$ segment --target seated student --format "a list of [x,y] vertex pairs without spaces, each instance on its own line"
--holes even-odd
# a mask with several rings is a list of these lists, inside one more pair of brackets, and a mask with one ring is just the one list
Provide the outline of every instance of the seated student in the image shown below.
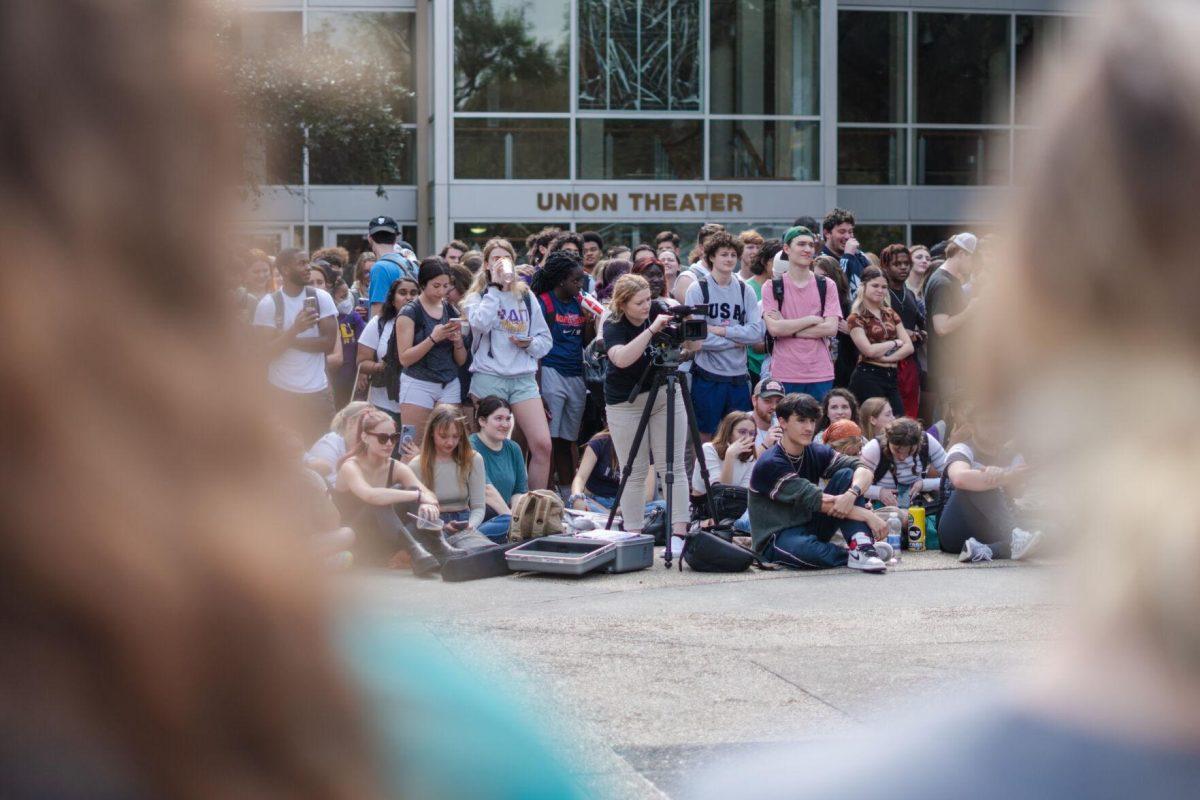
[[430,413],[421,443],[419,455],[410,462],[411,468],[424,484],[430,487],[438,498],[442,523],[447,534],[454,534],[466,530],[477,531],[484,521],[486,502],[486,475],[482,456],[471,447],[464,420],[458,407],[439,403]]
[[782,434],[775,417],[775,408],[785,394],[782,382],[769,378],[763,378],[756,384],[752,398],[752,418],[756,426],[756,455],[760,455],[768,448],[778,442]]
[[[583,511],[602,512],[610,510],[616,502],[621,478],[621,472],[613,440],[608,430],[604,429],[590,439],[583,450],[579,466],[575,474],[567,504],[575,509]],[[664,503],[653,500],[656,488],[655,471],[651,468],[647,474],[645,499],[647,512]]]
[[[885,542],[875,542],[873,536],[882,539],[886,533],[886,523],[866,507],[865,492],[871,483],[872,474],[857,458],[839,455],[827,446],[811,443],[820,413],[820,405],[812,396],[794,393],[786,396],[776,410],[784,434],[780,442],[766,451],[752,470],[749,497],[749,512],[754,550],[765,560],[797,568],[819,569],[844,566],[868,572],[884,572],[892,552]],[[829,542],[839,528],[850,549],[845,550]],[[822,478],[829,481],[824,491],[817,485]]]
[[331,422],[330,431],[314,443],[305,455],[305,466],[319,474],[330,488],[336,487],[336,481],[338,466],[351,445],[350,440],[356,432],[356,428],[359,418],[372,406],[366,401],[355,401],[348,404],[337,412]]
[[887,398],[877,397],[868,399],[862,403],[859,409],[858,422],[864,437],[867,441],[878,437],[895,418],[891,405]]
[[954,431],[954,442],[947,452],[946,473],[953,490],[946,499],[937,527],[941,549],[948,553],[958,553],[961,562],[988,562],[994,558],[1020,560],[1031,556],[1043,538],[1040,531],[1028,531],[1021,527],[1020,514],[1012,502],[1027,476],[1028,466],[1003,438],[998,424],[991,420],[971,421],[969,413]]
[[824,432],[832,423],[841,420],[857,420],[859,412],[859,404],[853,393],[844,388],[836,388],[830,390],[822,402],[822,415],[818,425],[818,433],[814,440],[815,444],[825,443]]
[[[757,455],[755,441],[757,430],[753,416],[750,412],[733,411],[723,418],[712,441],[702,444],[702,450],[711,483],[714,489],[714,510],[719,520],[737,517],[734,528],[743,532],[749,532],[749,520],[745,505],[746,491]],[[705,488],[698,462],[693,472],[692,487],[694,495],[704,496]]]
[[[734,411],[722,418],[712,442],[703,443],[702,450],[711,483],[745,488],[749,486],[750,475],[756,458],[754,442],[757,430],[750,412]],[[705,490],[698,462],[693,473],[692,487],[695,494],[704,494]]]
[[863,464],[874,471],[873,485],[867,490],[867,497],[888,506],[908,506],[910,498],[921,493],[935,493],[939,491],[940,477],[929,477],[931,467],[940,476],[946,468],[947,456],[940,443],[922,429],[915,420],[901,416],[888,425],[882,436],[867,442],[860,453]]
[[825,431],[828,441],[822,442],[835,451],[844,455],[859,456],[863,448],[864,440],[860,426],[852,419],[843,419],[832,423]]
[[511,522],[512,508],[520,497],[528,491],[527,471],[523,455],[518,445],[508,437],[513,425],[510,403],[493,395],[480,400],[475,408],[478,432],[471,435],[470,443],[483,460],[487,482],[485,493],[485,520],[479,527],[479,532],[498,543],[506,542]]
[[439,531],[431,532],[410,524],[407,514],[414,508],[418,517],[430,521],[439,520],[438,497],[420,482],[409,467],[390,457],[400,436],[393,418],[373,407],[360,417],[351,449],[339,466],[336,489],[333,496],[345,522],[362,538],[362,526],[367,525],[387,537],[393,538],[410,557],[414,574],[424,577],[438,571],[443,560],[458,551],[449,546]]

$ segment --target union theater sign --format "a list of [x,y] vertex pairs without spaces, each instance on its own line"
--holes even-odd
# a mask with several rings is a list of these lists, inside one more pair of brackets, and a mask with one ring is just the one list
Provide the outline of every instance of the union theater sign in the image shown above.
[[568,192],[564,193],[548,192],[537,192],[537,208],[541,211],[587,211],[647,213],[652,212],[690,212],[737,213],[743,211],[743,194],[717,192],[713,193],[635,192]]

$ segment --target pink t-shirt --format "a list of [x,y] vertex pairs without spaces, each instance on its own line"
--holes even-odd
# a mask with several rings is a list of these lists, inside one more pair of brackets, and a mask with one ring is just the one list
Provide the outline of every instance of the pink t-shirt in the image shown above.
[[[832,380],[835,374],[827,340],[795,337],[775,339],[770,375],[777,380],[790,383],[814,383]],[[781,316],[786,320],[815,315],[842,318],[840,303],[837,288],[832,280],[813,275],[803,288],[798,287],[787,273],[783,277],[784,296]],[[764,317],[770,311],[778,310],[774,293],[769,285],[763,285],[761,306]],[[818,312],[820,299],[816,280],[826,280],[825,309]]]

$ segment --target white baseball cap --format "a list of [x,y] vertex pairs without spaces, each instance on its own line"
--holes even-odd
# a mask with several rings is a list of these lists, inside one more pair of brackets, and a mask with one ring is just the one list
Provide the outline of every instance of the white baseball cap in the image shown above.
[[962,232],[952,237],[950,241],[970,254],[974,254],[977,248],[978,240],[975,234],[968,232]]

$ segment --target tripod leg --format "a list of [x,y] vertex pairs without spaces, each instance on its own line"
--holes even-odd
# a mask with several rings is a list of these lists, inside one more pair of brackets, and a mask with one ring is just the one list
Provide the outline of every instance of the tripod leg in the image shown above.
[[674,456],[674,446],[675,438],[674,421],[675,395],[678,378],[676,371],[666,375],[666,441],[664,485],[666,509],[666,546],[664,552],[664,566],[669,570],[672,564],[673,512],[673,487],[675,479],[674,469],[675,465]]
[[716,518],[715,509],[712,499],[711,480],[703,452],[701,435],[698,429],[691,392],[686,381],[680,381],[680,388],[683,399],[691,441],[696,455],[696,460],[701,474],[706,495],[706,504],[710,519],[719,522]]
[[[611,510],[605,527],[611,529],[618,509],[633,468],[633,464],[648,426],[655,399],[660,386],[660,381],[656,378],[648,391],[645,405],[637,426],[632,444],[627,455],[622,470],[622,475],[615,502]],[[629,524],[627,519],[624,524]],[[622,455],[618,453],[618,459]]]

